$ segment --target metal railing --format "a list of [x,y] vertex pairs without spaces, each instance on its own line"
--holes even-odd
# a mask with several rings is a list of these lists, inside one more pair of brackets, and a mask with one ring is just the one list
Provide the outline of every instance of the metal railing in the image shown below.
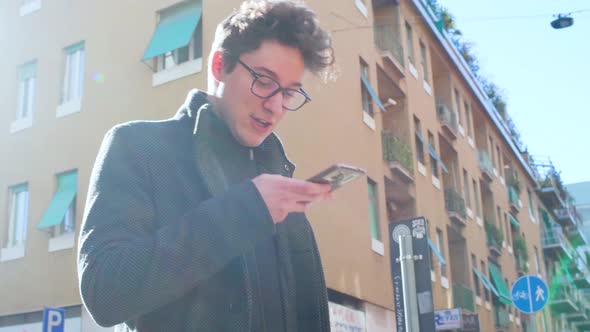
[[466,213],[465,202],[461,194],[455,190],[451,188],[447,188],[444,192],[445,199],[445,203],[447,211],[452,212],[459,214],[462,218],[466,218]]
[[489,174],[493,174],[493,167],[492,162],[488,154],[488,153],[481,149],[478,150],[478,155],[479,165],[481,169],[489,173]]
[[510,325],[509,315],[508,311],[504,308],[499,306],[494,306],[494,313],[495,323],[496,327],[504,328],[508,328]]
[[395,25],[376,22],[375,21],[374,30],[375,43],[380,50],[391,53],[393,57],[397,60],[402,67],[404,66],[404,56],[402,44],[401,39],[401,34],[399,30],[397,30]]
[[382,139],[383,157],[385,161],[392,162],[398,162],[411,173],[413,172],[413,156],[411,147],[399,138],[390,133],[383,131],[382,134]]
[[563,247],[563,248],[570,257],[574,253],[574,249],[573,247],[565,235],[561,226],[559,225],[554,225],[550,228],[546,228],[543,234],[542,240],[542,244],[544,248],[559,246]]
[[455,307],[465,309],[475,313],[475,307],[474,302],[473,291],[465,285],[458,283],[453,283],[452,288],[453,286],[453,295],[454,303]]
[[455,131],[458,131],[458,123],[457,118],[455,112],[450,111],[448,107],[446,105],[442,104],[438,104],[437,107],[437,116],[439,120],[442,124],[448,125],[450,127]]

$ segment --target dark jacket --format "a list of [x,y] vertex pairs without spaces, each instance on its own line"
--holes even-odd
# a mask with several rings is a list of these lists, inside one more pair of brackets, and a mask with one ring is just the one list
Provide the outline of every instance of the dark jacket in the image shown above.
[[[258,272],[251,262],[256,261],[253,248],[258,242],[275,237],[286,331],[329,331],[329,318],[325,283],[319,254],[311,227],[304,214],[293,213],[275,227],[261,196],[250,179],[232,184],[212,149],[213,144],[212,115],[204,93],[193,90],[175,117],[162,121],[138,121],[116,126],[106,134],[95,163],[91,176],[79,245],[78,270],[82,300],[96,322],[103,326],[116,326],[121,331],[262,331],[260,312],[260,280]],[[278,138],[273,133],[253,152],[264,173],[292,176],[295,166],[288,161]]]

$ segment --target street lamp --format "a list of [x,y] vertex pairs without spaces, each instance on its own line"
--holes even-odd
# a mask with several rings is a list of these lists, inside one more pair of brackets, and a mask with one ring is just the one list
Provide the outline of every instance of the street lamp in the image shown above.
[[561,14],[559,14],[557,18],[551,22],[551,26],[555,29],[560,29],[569,27],[573,25],[573,18],[567,15]]

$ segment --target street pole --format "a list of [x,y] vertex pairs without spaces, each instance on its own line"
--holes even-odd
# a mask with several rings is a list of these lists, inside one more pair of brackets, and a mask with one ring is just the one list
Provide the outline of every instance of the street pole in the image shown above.
[[414,265],[414,259],[412,243],[412,235],[400,235],[399,237],[400,259],[399,257],[402,277],[402,287],[403,291],[406,331],[409,332],[420,331],[419,321],[419,317],[416,294],[416,283]]

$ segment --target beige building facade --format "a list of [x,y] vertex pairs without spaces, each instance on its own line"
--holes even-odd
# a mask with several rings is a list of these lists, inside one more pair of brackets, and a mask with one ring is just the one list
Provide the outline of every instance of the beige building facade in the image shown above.
[[[539,331],[544,314],[522,315],[509,303],[510,287],[522,274],[536,274],[545,279],[537,187],[534,171],[513,142],[500,115],[496,111],[428,7],[421,0],[311,0],[307,3],[317,11],[324,26],[332,32],[339,73],[338,80],[325,84],[313,76],[306,77],[304,85],[314,100],[299,112],[288,114],[278,131],[297,170],[294,176],[304,179],[337,162],[365,168],[368,176],[339,190],[334,201],[314,206],[309,214],[322,255],[331,304],[332,322],[356,316],[350,324],[364,331],[391,331],[396,323],[391,272],[389,223],[426,216],[432,251],[431,283],[435,310],[457,309],[477,315],[480,331]],[[91,169],[104,134],[115,124],[139,119],[154,120],[172,117],[192,88],[207,89],[207,58],[216,24],[241,1],[179,0],[76,2],[72,1],[10,0],[0,4],[0,41],[12,47],[0,64],[0,102],[0,152],[6,157],[0,168],[0,332],[18,331],[32,323],[38,331],[44,307],[65,308],[73,332],[99,330],[82,306],[77,286],[76,249]],[[190,28],[182,45],[167,45],[158,39],[164,22]]]

